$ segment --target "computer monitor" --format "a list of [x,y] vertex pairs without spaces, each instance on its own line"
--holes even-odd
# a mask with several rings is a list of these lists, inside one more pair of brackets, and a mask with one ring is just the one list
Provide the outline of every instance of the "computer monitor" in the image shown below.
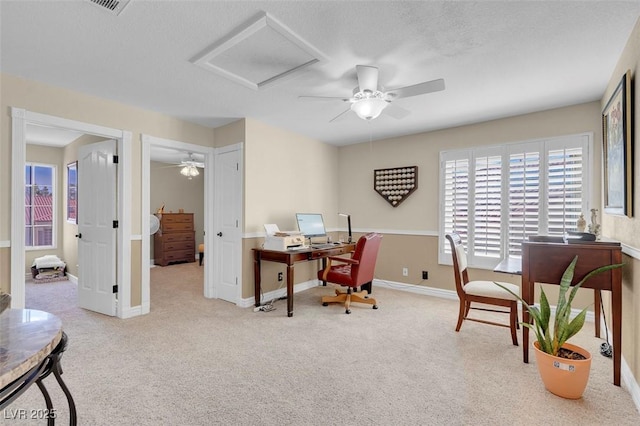
[[296,218],[298,226],[299,231],[307,238],[326,236],[326,232],[323,220],[322,214],[310,213],[296,213]]

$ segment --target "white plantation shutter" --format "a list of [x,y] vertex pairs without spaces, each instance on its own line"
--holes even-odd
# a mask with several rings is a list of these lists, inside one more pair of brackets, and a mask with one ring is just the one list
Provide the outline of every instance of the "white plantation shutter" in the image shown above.
[[539,223],[540,189],[540,153],[534,151],[511,154],[509,160],[509,178],[508,201],[509,208],[508,231],[508,256],[521,255],[521,242],[529,236],[538,234]]
[[548,154],[548,194],[547,198],[548,234],[564,234],[568,231],[576,231],[576,222],[582,212],[584,195],[582,190],[583,186],[583,154],[581,148],[568,148],[570,149],[550,150]]
[[581,134],[557,138],[473,149],[441,152],[441,174],[440,244],[439,263],[451,263],[450,249],[444,235],[451,232],[459,232],[467,249],[469,265],[477,267],[493,267],[503,257],[521,255],[521,242],[531,235],[563,235],[568,231],[576,230],[576,222],[580,215],[588,211],[590,150],[591,134]]
[[[444,183],[443,190],[444,194],[441,206],[444,211],[444,232],[447,233],[455,232],[460,234],[466,246],[467,232],[469,225],[469,158],[462,158],[449,160],[444,162],[442,173],[442,179]],[[446,240],[443,242],[447,243],[443,250],[450,254],[450,249]]]
[[499,154],[494,156],[478,157],[475,161],[475,192],[474,209],[473,252],[474,256],[483,256],[497,258],[501,258],[501,224],[502,194],[502,158]]

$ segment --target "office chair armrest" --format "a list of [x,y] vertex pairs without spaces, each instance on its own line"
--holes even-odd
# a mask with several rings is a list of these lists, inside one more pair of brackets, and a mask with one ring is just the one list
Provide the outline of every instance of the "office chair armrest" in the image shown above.
[[359,264],[359,261],[351,258],[347,258],[334,256],[331,256],[327,257],[328,262],[334,261],[351,264]]
[[359,261],[350,258],[346,258],[333,256],[326,257],[327,261],[326,266],[323,273],[322,278],[323,282],[327,280],[327,276],[331,268],[331,265],[333,261],[337,262],[346,263],[354,265],[355,264],[359,264]]

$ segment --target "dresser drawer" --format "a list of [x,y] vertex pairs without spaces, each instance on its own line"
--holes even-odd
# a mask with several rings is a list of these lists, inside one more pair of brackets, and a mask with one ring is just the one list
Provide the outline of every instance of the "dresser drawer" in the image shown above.
[[162,236],[162,241],[166,243],[167,242],[195,241],[195,232],[179,232],[177,233],[167,233]]
[[171,214],[164,214],[162,217],[162,222],[165,223],[188,223],[193,222],[193,214],[186,213],[178,214],[173,214],[169,213]]
[[171,222],[167,223],[162,224],[162,230],[165,232],[193,231],[194,227],[193,222]]
[[177,250],[175,251],[171,251],[165,252],[163,257],[165,262],[182,261],[195,262],[195,252],[192,250]]
[[195,241],[185,241],[167,242],[165,241],[162,248],[165,253],[169,251],[182,250],[189,250],[195,253]]

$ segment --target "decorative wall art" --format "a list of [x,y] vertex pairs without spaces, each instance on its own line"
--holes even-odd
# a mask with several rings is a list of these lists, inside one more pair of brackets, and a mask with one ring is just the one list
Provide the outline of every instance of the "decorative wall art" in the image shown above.
[[632,193],[633,177],[632,164],[633,158],[631,140],[632,119],[631,112],[631,72],[627,71],[611,96],[602,113],[603,139],[604,187],[604,212],[610,214],[632,216]]
[[374,189],[388,202],[394,207],[396,207],[418,188],[418,166],[403,167],[384,169],[380,169],[374,170]]

